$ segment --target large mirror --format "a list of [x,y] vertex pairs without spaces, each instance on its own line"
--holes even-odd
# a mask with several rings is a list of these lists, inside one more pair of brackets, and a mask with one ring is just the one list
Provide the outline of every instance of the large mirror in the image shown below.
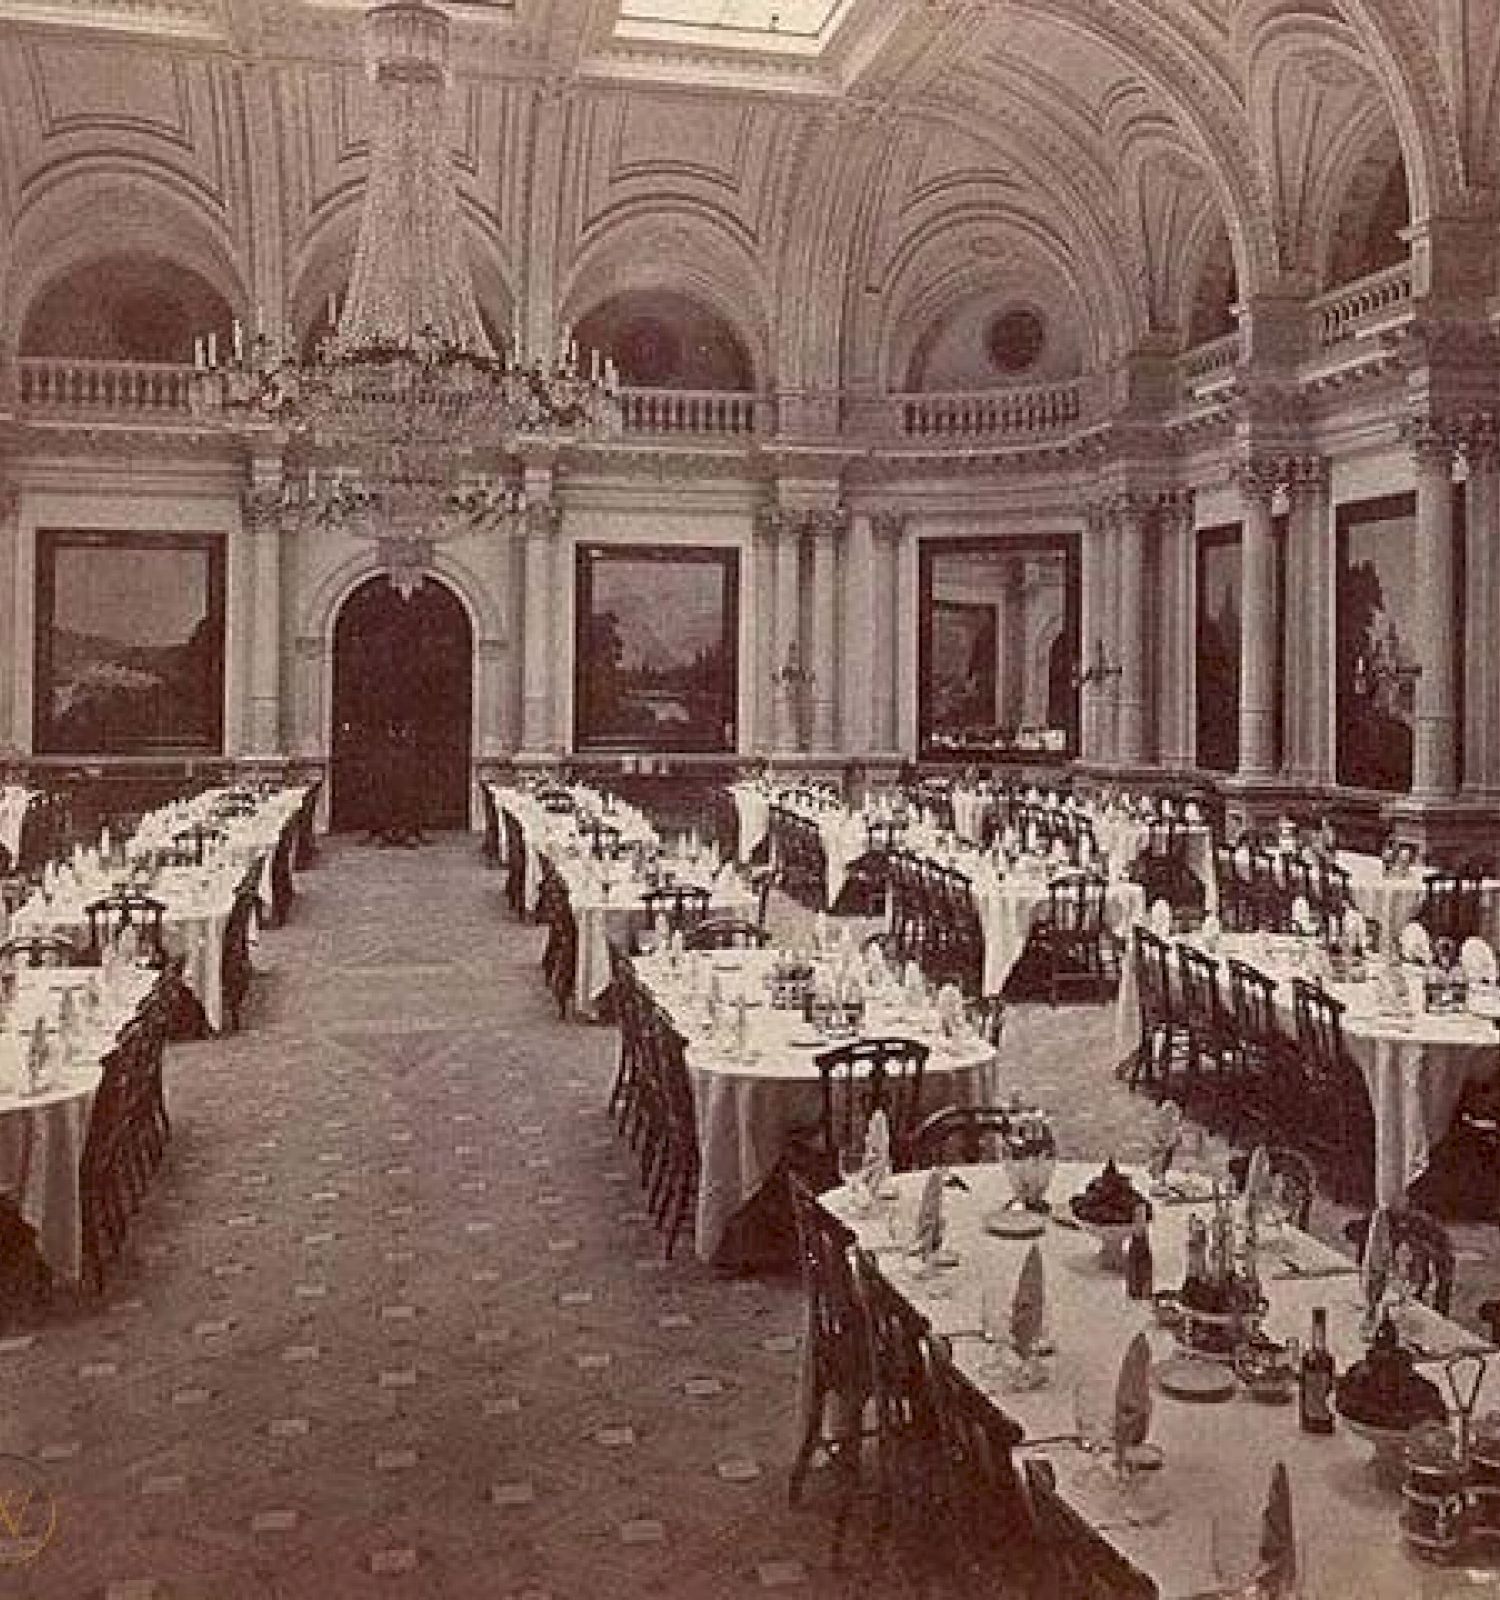
[[575,731],[577,747],[679,751],[726,752],[736,748],[738,609],[738,552],[726,548],[663,546],[583,546],[578,553]]
[[1075,543],[1067,539],[996,540],[924,541],[921,552],[920,732],[923,755],[986,760],[1009,756],[1072,755],[1077,745],[1078,582]]
[[224,545],[215,535],[154,535],[45,530],[38,534],[35,734],[40,753],[125,754],[220,751],[223,741]]

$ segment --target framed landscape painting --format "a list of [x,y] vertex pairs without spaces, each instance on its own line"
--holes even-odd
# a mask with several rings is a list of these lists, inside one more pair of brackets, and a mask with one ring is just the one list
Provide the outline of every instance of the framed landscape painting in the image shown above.
[[579,748],[611,748],[693,752],[727,752],[736,749],[739,552],[721,547],[635,546],[582,546],[577,557],[576,743]]
[[223,738],[224,545],[221,537],[44,530],[38,533],[35,734],[38,753],[117,755],[186,752],[219,753]]

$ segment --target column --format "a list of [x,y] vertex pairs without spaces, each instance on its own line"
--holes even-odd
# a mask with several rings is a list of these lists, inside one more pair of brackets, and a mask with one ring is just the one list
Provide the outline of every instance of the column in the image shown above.
[[1195,521],[1192,491],[1172,491],[1162,498],[1158,547],[1159,598],[1157,608],[1156,718],[1158,759],[1165,768],[1180,770],[1192,767],[1195,753],[1194,705],[1196,650],[1196,592],[1194,562]]
[[528,483],[528,501],[524,514],[523,587],[522,749],[529,755],[538,756],[546,752],[552,729],[552,593],[553,566],[552,547],[559,514],[549,498],[536,498]]
[[1114,756],[1117,764],[1132,768],[1143,766],[1148,757],[1146,741],[1147,681],[1144,571],[1146,556],[1146,523],[1149,505],[1136,495],[1122,496],[1114,507],[1117,613],[1116,660],[1119,666]]
[[833,751],[837,745],[838,677],[836,567],[838,537],[846,522],[841,510],[831,509],[810,513],[807,519],[812,541],[812,560],[811,723],[811,747],[820,752]]
[[905,756],[916,757],[919,747],[919,638],[920,624],[919,537],[916,523],[904,520],[895,549],[895,655],[894,746]]
[[1294,457],[1286,464],[1289,502],[1286,593],[1287,648],[1283,713],[1287,747],[1284,764],[1290,777],[1301,784],[1320,785],[1332,780],[1330,728],[1331,714],[1332,628],[1331,538],[1328,464],[1321,456]]
[[1104,583],[1104,522],[1102,508],[1088,505],[1085,509],[1080,552],[1080,660],[1076,668],[1079,679],[1080,715],[1080,754],[1086,762],[1100,762],[1104,760],[1102,702],[1103,684],[1081,681],[1104,642],[1107,611]]
[[761,507],[755,516],[752,544],[755,618],[753,668],[754,680],[751,704],[753,748],[765,755],[777,748],[777,709],[779,694],[775,676],[779,663],[777,659],[776,576],[778,514],[774,508]]
[[877,686],[876,666],[875,541],[873,518],[869,512],[861,511],[852,514],[844,548],[843,583],[844,636],[840,662],[839,718],[842,744],[851,753],[866,753],[878,747],[875,739]]
[[991,719],[1000,726],[1014,728],[1026,720],[1024,698],[1026,635],[1025,600],[1025,565],[1023,557],[1005,556],[999,559],[1000,584],[995,597],[995,700]]
[[1456,683],[1457,653],[1455,620],[1458,616],[1457,571],[1452,496],[1453,441],[1445,431],[1424,420],[1414,427],[1410,437],[1416,472],[1416,588],[1414,600],[1414,651],[1421,670],[1415,684],[1413,797],[1429,800],[1451,797],[1456,789]]
[[1465,641],[1465,726],[1463,795],[1490,806],[1500,799],[1500,434],[1492,420],[1470,424],[1465,443],[1467,463]]
[[574,616],[576,582],[574,553],[571,540],[563,533],[561,508],[554,503],[552,546],[553,559],[550,699],[551,711],[549,749],[561,755],[572,745],[571,713],[574,683],[574,660],[576,648],[576,627]]
[[245,521],[252,541],[254,623],[250,641],[250,707],[248,753],[258,756],[281,755],[281,594],[283,485],[280,459],[258,458],[251,463],[251,481],[244,498]]
[[909,628],[902,628],[904,617],[900,608],[899,553],[903,543],[905,515],[898,512],[878,512],[871,518],[874,563],[873,606],[876,622],[872,646],[873,670],[873,748],[883,753],[895,753],[901,745],[897,712],[899,667],[897,641]]
[[802,744],[801,711],[803,688],[796,676],[806,670],[807,664],[801,645],[799,589],[802,518],[782,511],[777,522],[775,592],[777,696],[776,701],[776,747],[785,752],[800,750]]
[[1242,549],[1240,750],[1239,776],[1266,781],[1275,775],[1275,641],[1274,549],[1272,507],[1278,478],[1274,468],[1266,464],[1249,464],[1237,473],[1243,508]]
[[16,486],[0,476],[0,756],[20,753],[26,743],[19,722],[17,667],[21,654],[16,602],[19,597],[19,524],[20,494]]

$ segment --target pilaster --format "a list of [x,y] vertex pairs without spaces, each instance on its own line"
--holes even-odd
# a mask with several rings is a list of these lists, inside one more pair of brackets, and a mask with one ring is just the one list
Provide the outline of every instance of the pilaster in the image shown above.
[[1465,717],[1463,799],[1478,806],[1500,806],[1500,434],[1494,417],[1472,418],[1464,430],[1463,443],[1467,467],[1464,660],[1464,709]]
[[273,758],[283,756],[281,677],[282,562],[284,491],[282,462],[279,456],[262,455],[252,458],[244,502],[244,523],[252,541],[253,603],[254,625],[250,640],[249,722],[246,754],[253,758]]
[[1275,623],[1273,501],[1283,475],[1274,461],[1254,459],[1240,467],[1235,476],[1243,504],[1242,573],[1240,744],[1239,778],[1253,783],[1272,782],[1276,775],[1275,726]]
[[19,725],[17,668],[21,657],[21,643],[17,611],[18,591],[20,526],[19,518],[21,497],[18,486],[5,473],[4,464],[0,462],[0,760],[18,757],[29,743]]

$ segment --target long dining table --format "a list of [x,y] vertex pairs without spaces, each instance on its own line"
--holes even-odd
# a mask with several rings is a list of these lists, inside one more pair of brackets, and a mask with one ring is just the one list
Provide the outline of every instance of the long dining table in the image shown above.
[[[1402,966],[1390,970],[1402,987],[1406,999],[1398,1008],[1384,997],[1385,983],[1371,978],[1361,982],[1336,982],[1323,975],[1324,986],[1344,1007],[1341,1022],[1346,1048],[1362,1074],[1375,1121],[1375,1197],[1377,1204],[1400,1204],[1411,1184],[1427,1169],[1434,1149],[1447,1131],[1467,1085],[1500,1072],[1500,1033],[1491,1017],[1466,1013],[1424,1013],[1421,969]],[[1209,941],[1207,952],[1221,961],[1235,956],[1273,979],[1278,1023],[1289,1038],[1295,1036],[1291,979],[1313,977],[1322,958],[1316,941],[1294,936],[1225,934]],[[1133,962],[1126,961],[1118,994],[1117,1047],[1122,1058],[1138,1042],[1140,1027],[1140,1000]],[[1172,942],[1194,943],[1204,949],[1201,934]]]
[[[161,974],[151,969],[120,967],[107,974],[96,968],[18,969],[13,1001],[0,1029],[0,1190],[15,1197],[23,1218],[36,1230],[40,1255],[58,1280],[74,1284],[81,1278],[83,1259],[81,1165],[93,1101],[102,1076],[102,1060],[126,1022],[137,1012]],[[76,997],[88,990],[99,996],[86,1032],[81,1025],[70,1054],[56,1062],[43,1086],[33,1092],[28,1079],[27,1053],[38,1018],[56,1038],[62,997],[70,989]]]
[[[950,1342],[959,1368],[1025,1431],[1020,1454],[1045,1456],[1054,1466],[1059,1491],[1090,1526],[1155,1583],[1163,1600],[1252,1593],[1240,1584],[1256,1563],[1261,1514],[1274,1464],[1285,1463],[1291,1488],[1302,1600],[1411,1600],[1475,1594],[1476,1574],[1427,1564],[1409,1551],[1399,1534],[1400,1495],[1374,1468],[1373,1448],[1340,1420],[1331,1437],[1300,1432],[1295,1401],[1268,1404],[1231,1382],[1223,1399],[1182,1399],[1161,1387],[1181,1353],[1149,1303],[1127,1299],[1120,1272],[1105,1265],[1095,1238],[1071,1224],[1067,1202],[1098,1173],[1100,1163],[1063,1162],[1053,1175],[1051,1214],[1036,1224],[1045,1288],[1044,1326],[1053,1347],[1041,1388],[1014,1389],[982,1334],[985,1291],[1009,1307],[1031,1239],[996,1236],[995,1218],[1014,1219],[1008,1176],[996,1165],[952,1168],[962,1187],[944,1188],[945,1264],[931,1271],[892,1240],[889,1216],[909,1213],[926,1175],[900,1174],[894,1201],[858,1204],[846,1188],[824,1196],[823,1203],[873,1252],[883,1276]],[[1306,1233],[1287,1227],[1263,1238],[1259,1259],[1268,1337],[1306,1340],[1314,1307],[1327,1310],[1330,1347],[1339,1372],[1364,1355],[1364,1300],[1354,1263]],[[1144,1331],[1154,1357],[1149,1441],[1160,1450],[1160,1466],[1138,1472],[1127,1490],[1079,1447],[1079,1396],[1091,1389],[1111,1395],[1127,1348]],[[1443,1388],[1443,1362],[1459,1352],[1490,1352],[1492,1347],[1427,1307],[1411,1301],[1395,1313],[1403,1340],[1416,1349],[1417,1370]],[[1151,1232],[1157,1288],[1177,1287],[1184,1280],[1188,1217],[1207,1208],[1157,1200]],[[1491,1374],[1478,1396],[1481,1410],[1500,1402],[1500,1379]],[[1140,1189],[1148,1180],[1126,1168]]]
[[[687,1044],[687,1063],[693,1096],[701,1166],[695,1229],[695,1253],[707,1263],[717,1258],[734,1218],[762,1191],[795,1134],[818,1128],[821,1081],[814,1057],[842,1041],[823,1036],[804,1021],[801,1011],[772,1008],[767,985],[778,952],[740,949],[705,953],[705,961],[677,960],[662,954],[636,959],[641,979]],[[893,986],[868,996],[863,1026],[866,1035],[909,1036],[929,1046],[923,1086],[923,1107],[929,1111],[951,1104],[988,1103],[995,1095],[995,1048],[976,1034],[945,1036],[934,1010]],[[744,998],[749,1048],[742,1053],[728,1020]],[[717,984],[721,1005],[718,1027],[707,1026],[709,985]]]

